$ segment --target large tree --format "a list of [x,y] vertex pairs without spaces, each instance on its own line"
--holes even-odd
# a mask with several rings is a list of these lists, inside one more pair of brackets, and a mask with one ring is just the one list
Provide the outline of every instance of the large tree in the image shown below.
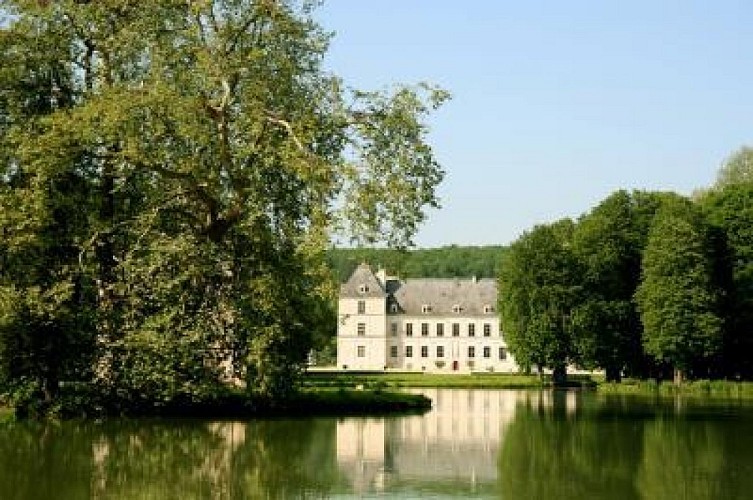
[[646,362],[641,343],[642,327],[633,297],[640,281],[642,253],[646,243],[651,222],[656,211],[664,199],[673,198],[672,194],[637,191],[630,193],[621,190],[612,194],[578,221],[573,238],[573,249],[583,267],[584,292],[573,314],[573,323],[577,345],[585,365],[604,369],[608,381],[619,381],[624,372],[634,376],[645,375]]
[[[435,188],[444,176],[425,140],[424,116],[448,97],[444,91],[425,85],[375,92],[352,90],[320,66],[330,37],[312,19],[313,2],[289,0],[166,0],[91,2],[68,0],[49,2],[19,0],[2,2],[10,22],[0,30],[2,50],[0,109],[0,203],[3,207],[0,333],[11,331],[31,313],[45,325],[85,325],[78,316],[90,317],[93,326],[75,334],[96,352],[91,372],[99,386],[120,397],[165,400],[200,397],[227,373],[227,359],[252,392],[275,397],[288,392],[311,344],[312,324],[331,294],[326,285],[323,253],[333,227],[345,227],[356,240],[408,247],[427,206],[437,206]],[[52,311],[71,311],[71,318],[54,318],[35,304],[21,309],[14,297],[20,293],[34,303],[56,301]],[[0,348],[0,366],[7,365],[17,345],[9,341]],[[34,336],[52,339],[46,330],[30,326]],[[23,265],[46,272],[23,276]],[[65,235],[49,234],[61,229],[58,219],[66,221]],[[55,262],[44,262],[49,253],[57,256]]]
[[713,253],[706,225],[699,211],[687,199],[671,199],[664,202],[653,221],[642,260],[642,281],[636,293],[636,298],[644,329],[643,342],[646,352],[657,361],[669,365],[674,369],[675,381],[680,382],[687,373],[707,362],[719,353],[722,343],[722,322],[719,316],[719,296],[714,277]]
[[567,365],[578,360],[572,333],[571,318],[574,307],[582,290],[580,282],[581,270],[570,245],[574,226],[571,220],[565,219],[552,224],[536,226],[510,245],[501,266],[499,281],[499,298],[503,332],[516,361],[524,368],[534,367],[551,369],[556,383],[564,382]]
[[709,191],[700,200],[700,204],[713,231],[715,238],[717,273],[726,292],[724,303],[726,322],[724,349],[724,368],[729,376],[749,378],[753,376],[753,182],[743,182],[732,184]]

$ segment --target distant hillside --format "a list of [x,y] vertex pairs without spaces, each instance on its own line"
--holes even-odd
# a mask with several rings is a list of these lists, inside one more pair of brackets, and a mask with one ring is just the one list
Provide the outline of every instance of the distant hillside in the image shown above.
[[367,261],[373,268],[384,267],[391,274],[404,278],[421,277],[437,277],[444,278],[461,277],[496,278],[505,247],[501,246],[457,246],[453,245],[434,249],[421,249],[402,252],[388,249],[360,248],[355,249],[333,248],[328,253],[328,262],[341,283],[345,281],[359,263]]

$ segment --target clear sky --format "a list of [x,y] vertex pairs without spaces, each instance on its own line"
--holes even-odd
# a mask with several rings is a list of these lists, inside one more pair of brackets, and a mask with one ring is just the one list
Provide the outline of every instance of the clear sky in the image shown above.
[[581,215],[616,189],[671,190],[685,194],[711,183],[723,159],[744,144],[753,144],[753,1],[701,0],[561,1],[427,0],[327,0],[316,15],[324,28],[336,32],[326,66],[357,88],[378,89],[396,83],[435,82],[450,91],[454,99],[430,118],[431,143],[447,174],[440,191],[443,208],[432,212],[416,239],[418,246],[508,244],[536,223]]

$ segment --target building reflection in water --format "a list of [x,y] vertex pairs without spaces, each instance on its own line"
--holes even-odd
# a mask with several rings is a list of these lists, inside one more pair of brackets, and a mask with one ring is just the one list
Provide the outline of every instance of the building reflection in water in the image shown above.
[[[506,426],[513,420],[517,404],[524,403],[541,408],[552,407],[554,396],[553,392],[529,392],[496,390],[425,389],[415,391],[427,396],[433,400],[433,410],[423,415],[394,418],[350,418],[339,421],[337,425],[337,461],[342,473],[346,475],[356,493],[384,491],[394,484],[407,485],[428,483],[453,485],[472,492],[483,486],[497,481],[499,452],[504,439]],[[564,393],[556,396],[560,402],[564,399],[565,412],[575,412],[576,393]]]

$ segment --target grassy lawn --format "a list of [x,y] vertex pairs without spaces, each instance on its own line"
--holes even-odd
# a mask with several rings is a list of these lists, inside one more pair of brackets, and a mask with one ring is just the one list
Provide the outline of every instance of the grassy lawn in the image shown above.
[[[486,373],[472,374],[436,374],[414,373],[311,373],[307,374],[304,380],[304,386],[311,388],[337,387],[392,388],[406,387],[429,388],[489,388],[512,389],[543,388],[552,386],[551,379],[547,376],[542,378],[537,375],[499,374]],[[593,386],[594,382],[590,376],[570,376],[568,380],[574,386]]]
[[753,398],[753,382],[741,382],[722,380],[705,380],[687,381],[678,386],[670,381],[663,381],[626,379],[619,383],[599,383],[598,392],[606,394],[626,394],[672,396],[676,395],[706,397],[733,398]]

